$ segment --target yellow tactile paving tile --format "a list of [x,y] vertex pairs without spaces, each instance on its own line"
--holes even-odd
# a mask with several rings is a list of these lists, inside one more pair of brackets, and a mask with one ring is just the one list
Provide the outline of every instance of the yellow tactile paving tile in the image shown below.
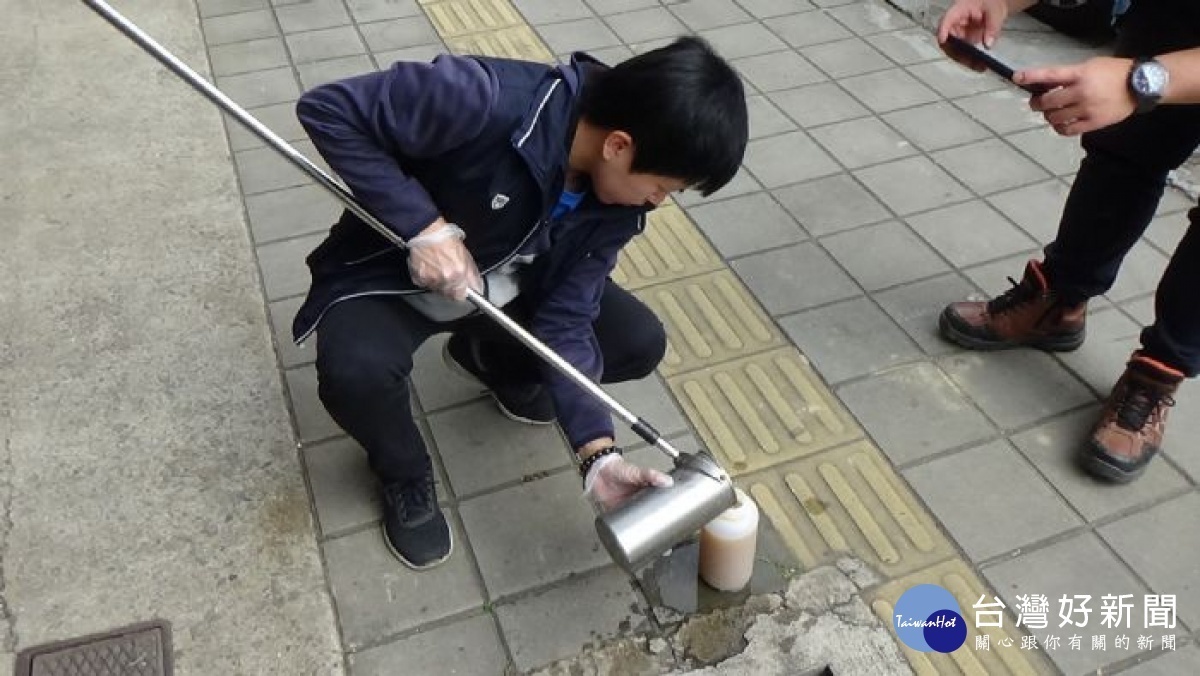
[[611,277],[623,287],[632,290],[723,269],[724,265],[722,260],[678,206],[670,203],[650,212],[645,231],[623,249],[618,265]]
[[785,345],[785,339],[751,295],[729,270],[723,269],[714,272],[641,289],[635,294],[654,310],[666,327],[668,346],[658,371],[666,376],[692,371]]
[[838,401],[820,385],[805,359],[794,348],[786,347],[701,370],[668,378],[668,385],[705,444],[731,473],[736,476],[812,455],[861,437],[861,431]]
[[[968,628],[968,637],[963,647],[949,654],[917,652],[898,642],[917,676],[1005,676],[1033,676],[1058,673],[1040,649],[1022,649],[1022,633],[1015,629],[1012,615],[1004,614],[1003,628],[987,626],[976,628],[974,605],[984,596],[984,603],[992,602],[994,594],[961,559],[953,559],[913,573],[865,593],[865,597],[875,612],[888,627],[893,625],[893,610],[899,598],[907,589],[920,584],[936,584],[950,591],[958,601]],[[976,638],[982,632],[989,636],[990,650],[976,649]],[[1008,646],[1000,644],[1007,639],[1013,644]]]
[[447,46],[452,52],[460,54],[472,54],[519,59],[548,63],[555,60],[553,55],[533,30],[527,26],[517,26],[488,32],[476,33],[458,37],[447,37],[445,41]]
[[886,579],[903,576],[954,556],[955,550],[903,481],[897,476],[882,453],[867,441],[859,441],[810,457],[773,467],[766,471],[738,478],[737,483],[753,497],[761,511],[805,568],[831,563],[846,555],[854,555]]
[[423,3],[423,9],[439,34],[444,38],[452,38],[469,34],[524,25],[523,19],[513,6],[505,0],[439,0],[434,2]]

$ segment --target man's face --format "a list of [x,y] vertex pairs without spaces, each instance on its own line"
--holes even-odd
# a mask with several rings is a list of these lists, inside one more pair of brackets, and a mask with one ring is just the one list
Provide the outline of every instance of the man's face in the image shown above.
[[670,193],[684,190],[688,185],[681,179],[631,171],[635,149],[631,138],[625,132],[615,131],[609,133],[605,139],[601,162],[591,172],[592,188],[598,200],[606,204],[633,206],[651,205],[658,206]]

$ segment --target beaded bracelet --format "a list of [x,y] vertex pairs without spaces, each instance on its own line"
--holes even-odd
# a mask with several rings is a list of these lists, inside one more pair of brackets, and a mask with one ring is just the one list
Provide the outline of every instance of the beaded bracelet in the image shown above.
[[611,446],[596,452],[580,463],[579,470],[581,477],[586,478],[589,471],[598,459],[604,456],[613,454],[622,455],[622,449],[616,446]]

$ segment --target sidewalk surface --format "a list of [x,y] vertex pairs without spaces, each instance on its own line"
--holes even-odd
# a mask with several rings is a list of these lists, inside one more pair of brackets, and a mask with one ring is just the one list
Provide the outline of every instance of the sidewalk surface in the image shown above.
[[[1200,505],[1200,398],[1191,384],[1180,392],[1162,458],[1134,485],[1115,487],[1094,482],[1074,468],[1073,453],[1153,312],[1153,288],[1185,226],[1190,200],[1172,189],[1108,295],[1094,302],[1087,345],[1071,355],[964,353],[936,337],[936,314],[952,299],[1003,292],[1052,234],[1081,151],[1045,128],[1012,86],[948,63],[922,24],[929,2],[900,2],[909,15],[877,0],[118,0],[113,4],[313,160],[318,157],[291,113],[298,94],[318,83],[452,50],[550,61],[582,48],[611,63],[695,31],[735,63],[749,86],[753,138],[741,175],[711,199],[686,196],[659,210],[613,276],[654,308],[668,325],[671,347],[657,375],[610,391],[684,449],[711,448],[763,510],[761,564],[752,599],[706,595],[687,585],[687,547],[632,580],[613,566],[598,543],[561,433],[508,423],[477,388],[443,368],[436,339],[417,356],[416,395],[455,536],[455,555],[437,570],[414,574],[390,557],[379,534],[377,492],[361,451],[326,415],[317,399],[312,345],[291,346],[287,329],[309,281],[302,260],[337,216],[338,203],[164,70],[79,3],[4,0],[0,142],[8,160],[0,208],[9,236],[0,264],[0,364],[0,675],[28,647],[158,618],[171,622],[177,674],[498,674],[548,669],[547,673],[659,673],[727,662],[712,673],[764,673],[759,651],[793,654],[841,674],[882,674],[863,655],[902,655],[916,674],[1200,674],[1200,531],[1192,525]],[[967,647],[949,656],[872,643],[862,629],[890,632],[892,606],[908,587],[937,583],[953,592],[969,621],[979,600],[1006,604],[1003,627],[971,627]],[[1018,18],[1000,52],[1018,65],[1079,58],[1094,52]],[[1022,649],[1016,595],[1045,594],[1058,649]],[[1144,594],[1177,595],[1179,624],[1172,630],[1139,631]],[[838,610],[843,621],[831,640],[862,648],[857,656],[808,650],[825,621],[784,622]],[[1054,630],[1059,596],[1092,595],[1090,626]],[[1131,631],[1100,627],[1101,596],[1135,594]],[[1067,649],[1070,634],[1106,635],[1107,649]],[[651,448],[633,457],[666,466]],[[973,650],[983,631],[993,647]]]

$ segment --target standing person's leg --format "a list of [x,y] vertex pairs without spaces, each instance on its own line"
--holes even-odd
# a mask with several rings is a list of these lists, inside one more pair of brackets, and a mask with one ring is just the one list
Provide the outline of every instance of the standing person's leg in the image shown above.
[[328,309],[318,328],[316,363],[320,398],[333,420],[366,450],[371,467],[383,486],[383,531],[390,550],[408,566],[419,569],[431,567],[447,559],[452,549],[450,529],[437,503],[432,463],[411,412],[410,383],[414,351],[439,328],[397,297],[367,296],[339,302]]

